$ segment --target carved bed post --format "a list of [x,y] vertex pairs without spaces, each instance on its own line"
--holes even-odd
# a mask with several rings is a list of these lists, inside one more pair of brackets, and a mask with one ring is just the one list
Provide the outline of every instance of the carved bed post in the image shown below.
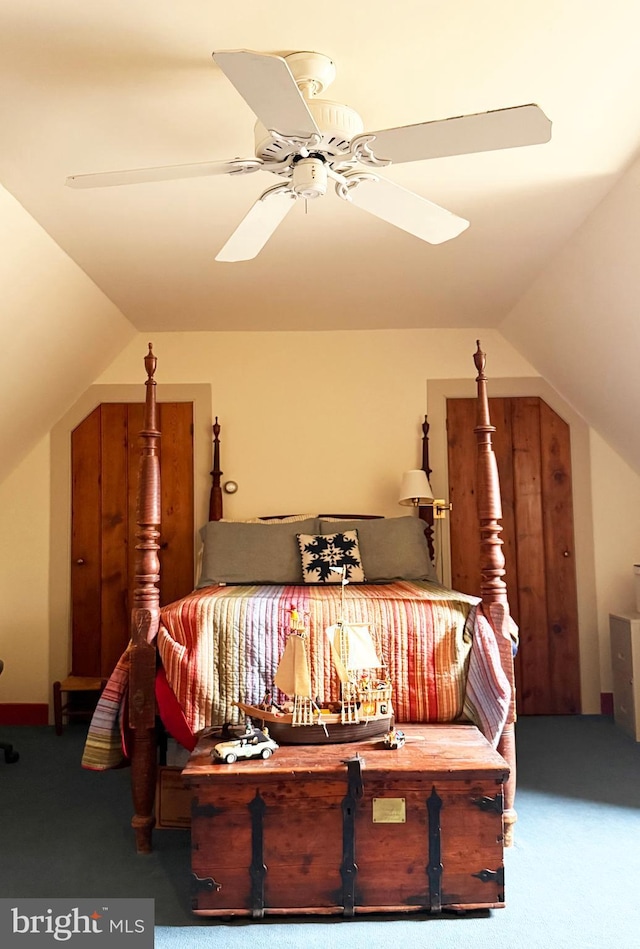
[[134,588],[131,627],[129,690],[129,725],[132,731],[131,747],[132,789],[134,812],[132,823],[136,837],[136,848],[139,853],[150,853],[152,848],[151,836],[155,820],[153,815],[156,778],[155,689],[156,657],[155,639],[158,630],[160,601],[159,586],[159,547],[161,512],[159,449],[160,432],[157,425],[155,369],[157,361],[150,342],[145,362],[147,376],[144,427],[140,435],[141,451],[137,503],[137,520]]
[[[418,514],[425,524],[425,535],[427,539],[429,554],[431,561],[435,567],[434,531],[433,505],[418,507]],[[428,423],[426,414],[422,426],[423,435],[422,440],[422,468],[425,472],[430,483],[431,470],[429,460],[429,440],[428,435],[430,427]]]
[[478,340],[474,361],[477,371],[477,424],[474,430],[477,441],[477,501],[480,536],[480,556],[482,609],[496,634],[503,668],[511,684],[511,709],[497,749],[510,766],[510,777],[504,789],[504,805],[505,843],[510,846],[513,836],[513,826],[517,818],[514,806],[516,781],[515,728],[515,687],[510,615],[505,580],[505,558],[502,550],[501,525],[502,512],[498,471],[491,437],[496,428],[491,425],[485,372],[486,359]]
[[210,521],[217,521],[221,519],[223,515],[223,510],[221,484],[221,476],[223,472],[220,469],[220,442],[219,438],[220,428],[218,421],[217,415],[213,427],[213,465],[210,473],[212,478],[212,483],[210,495],[209,518]]

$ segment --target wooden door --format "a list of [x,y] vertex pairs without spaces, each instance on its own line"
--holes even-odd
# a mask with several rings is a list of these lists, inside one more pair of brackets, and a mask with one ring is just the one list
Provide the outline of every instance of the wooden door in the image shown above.
[[[517,706],[519,714],[575,714],[580,712],[579,653],[569,426],[539,397],[489,399],[492,422],[496,429],[493,439],[500,479],[503,506],[502,535],[510,609],[520,628],[520,645],[516,661]],[[451,512],[451,560],[453,588],[476,595],[480,589],[479,544],[474,486],[476,465],[475,426],[476,401],[472,399],[448,399],[447,406],[448,459]]]
[[[129,641],[135,557],[136,506],[139,459],[139,434],[143,426],[143,404],[106,403],[97,407],[72,433],[72,509],[71,578],[72,674],[108,677]],[[161,564],[160,601],[162,606],[191,591],[194,585],[193,412],[193,403],[160,403],[158,407],[159,428],[163,433],[160,441],[162,514],[160,560]]]

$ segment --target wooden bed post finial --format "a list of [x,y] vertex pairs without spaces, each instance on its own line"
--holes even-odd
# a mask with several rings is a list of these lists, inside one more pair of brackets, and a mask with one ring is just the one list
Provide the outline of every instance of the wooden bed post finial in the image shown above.
[[152,342],[148,342],[148,352],[144,360],[148,378],[147,382],[151,380],[155,373],[157,365],[157,358],[153,352],[153,346]]
[[478,424],[491,428],[491,432],[495,431],[495,428],[491,426],[488,401],[487,386],[487,378],[485,373],[486,361],[486,355],[481,348],[480,340],[476,340],[477,348],[473,358],[478,375],[476,379],[478,396]]
[[474,430],[477,441],[477,499],[480,534],[481,595],[484,603],[499,602],[507,603],[507,592],[504,580],[505,566],[501,535],[502,529],[501,521],[502,515],[498,469],[492,443],[492,436],[496,428],[491,424],[487,391],[487,382],[485,373],[486,357],[477,339],[477,349],[474,355],[474,361],[477,371],[477,424]]

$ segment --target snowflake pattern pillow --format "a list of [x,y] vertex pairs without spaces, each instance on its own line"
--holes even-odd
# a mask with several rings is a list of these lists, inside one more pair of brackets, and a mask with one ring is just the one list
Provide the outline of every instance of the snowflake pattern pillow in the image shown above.
[[303,579],[305,583],[341,583],[342,574],[330,568],[335,567],[346,567],[346,579],[352,582],[366,582],[359,549],[357,529],[348,531],[316,535],[297,534],[301,554]]

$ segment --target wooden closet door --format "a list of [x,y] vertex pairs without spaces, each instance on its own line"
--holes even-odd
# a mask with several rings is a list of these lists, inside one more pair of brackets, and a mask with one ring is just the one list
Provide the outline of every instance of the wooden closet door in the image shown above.
[[[569,427],[541,398],[490,398],[491,419],[496,428],[494,444],[500,479],[503,505],[502,534],[507,586],[512,615],[520,628],[520,646],[516,660],[517,707],[520,714],[577,714],[580,710],[579,654]],[[450,522],[452,587],[476,595],[480,587],[479,546],[475,492],[475,399],[451,399],[447,401],[448,456],[450,498],[453,505]]]
[[[143,405],[112,403],[99,405],[72,433],[72,508],[71,581],[72,674],[105,677],[110,674],[129,641],[135,555],[136,505],[139,452],[139,433],[143,426]],[[194,585],[193,417],[193,403],[162,403],[157,407],[161,432],[161,481],[162,513],[160,562],[161,568],[160,600],[163,605],[191,591]]]

